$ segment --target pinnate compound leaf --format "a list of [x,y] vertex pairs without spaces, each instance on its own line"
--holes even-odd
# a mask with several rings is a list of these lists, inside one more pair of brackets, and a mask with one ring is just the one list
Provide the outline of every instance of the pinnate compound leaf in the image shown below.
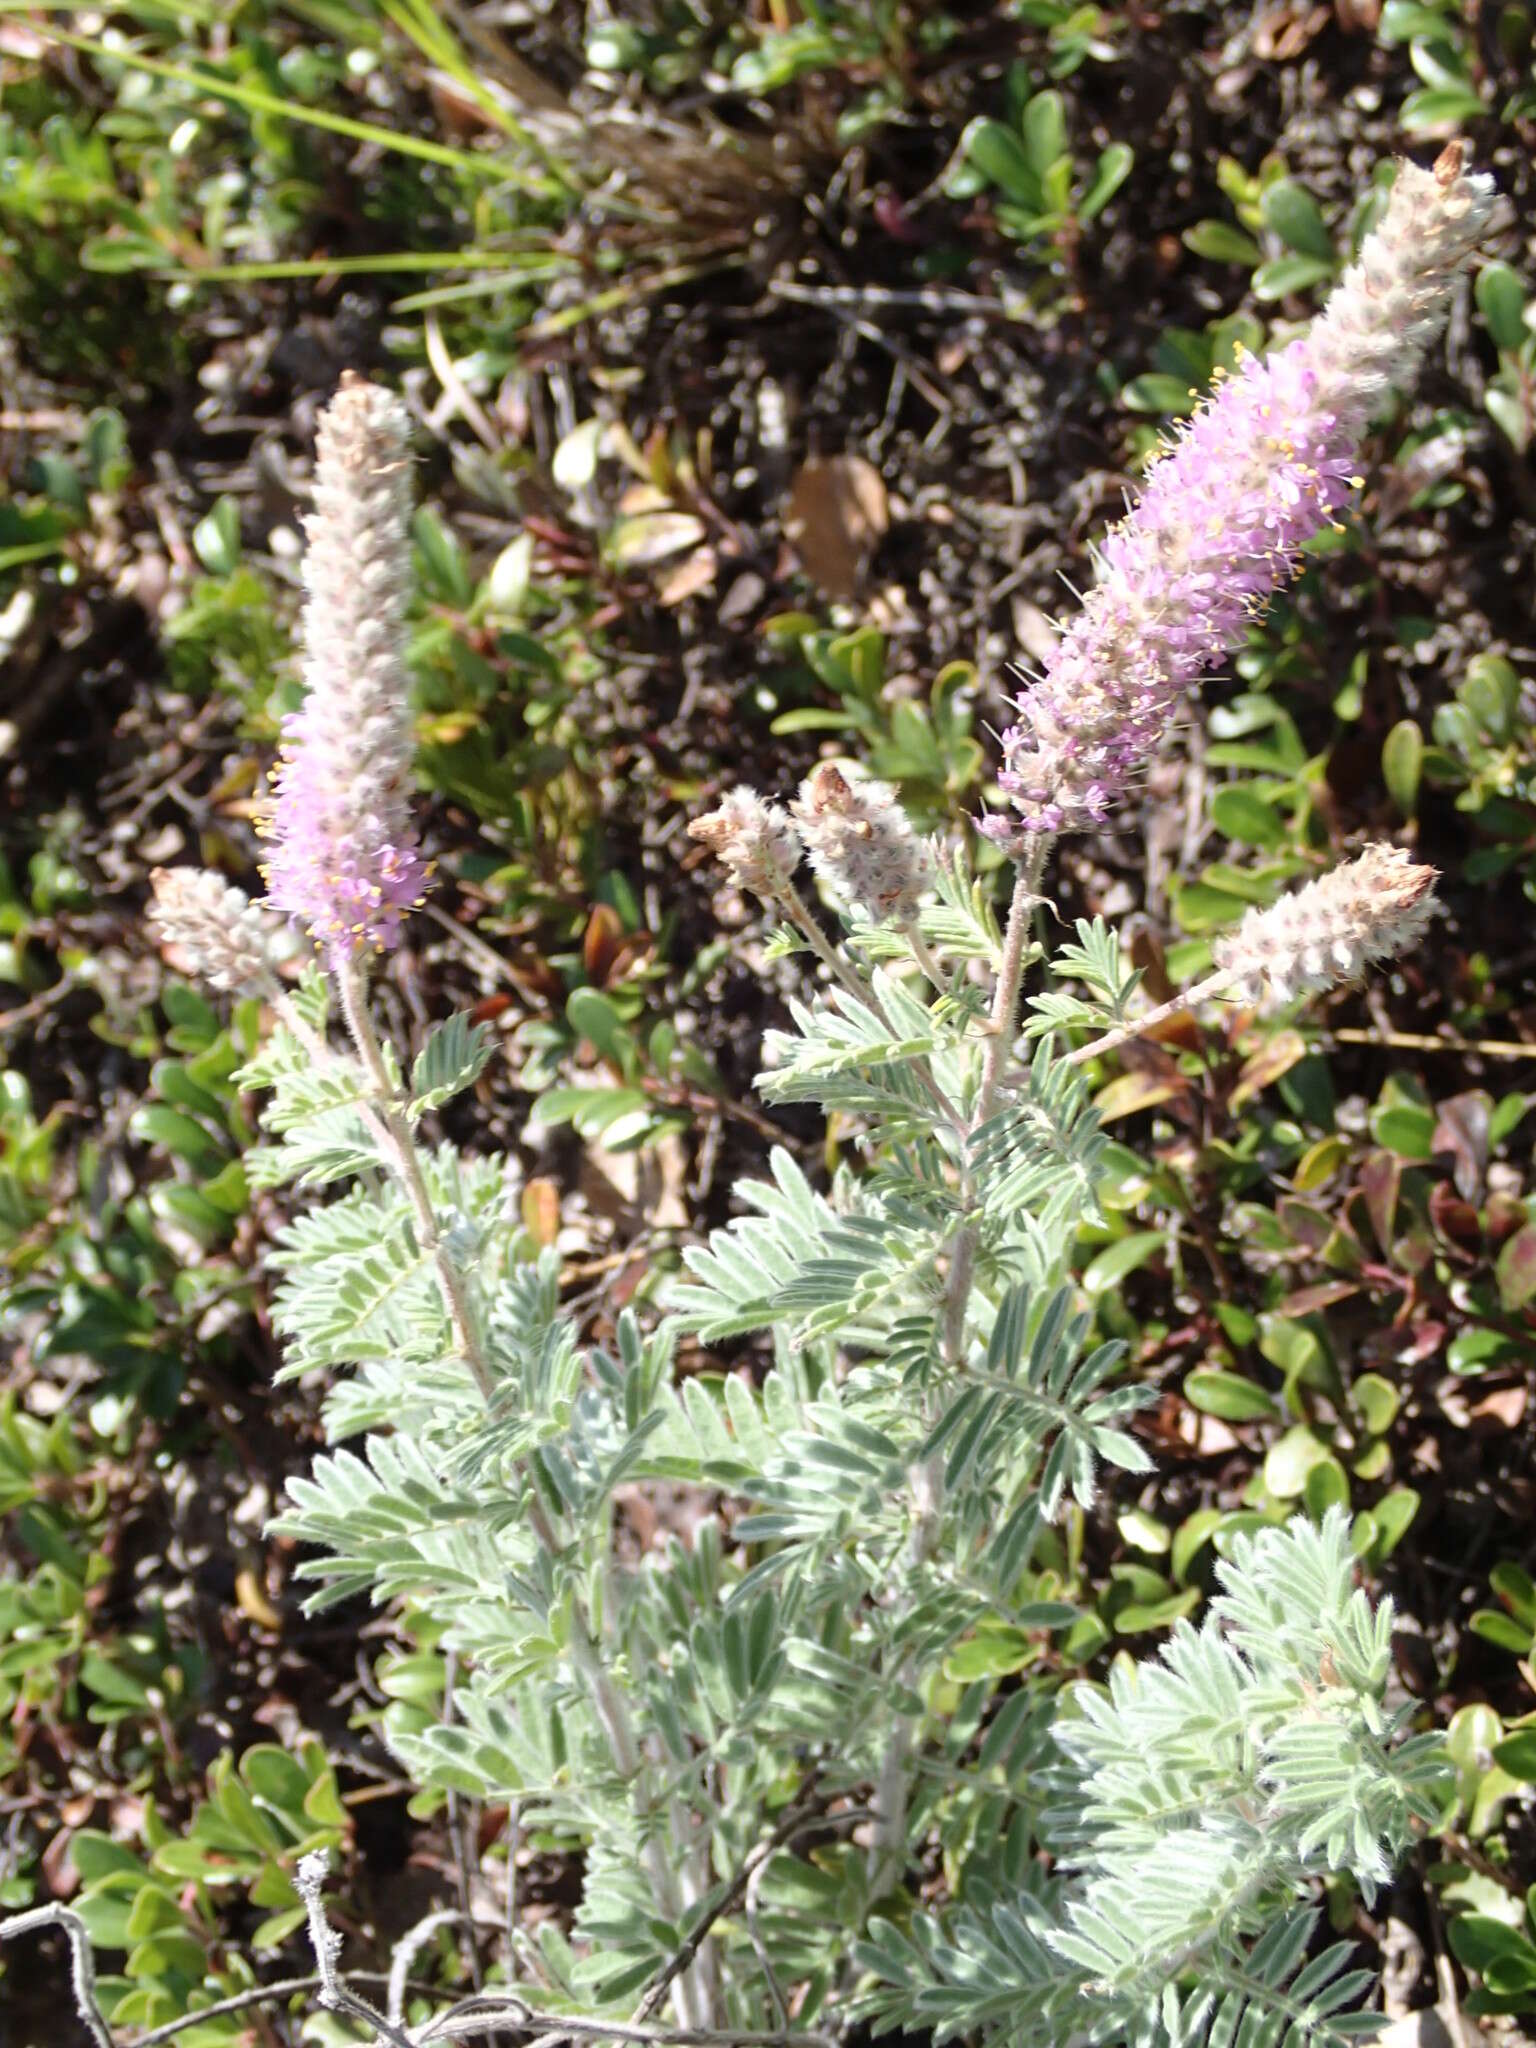
[[467,1016],[459,1012],[434,1028],[412,1067],[411,1079],[413,1116],[439,1107],[473,1084],[488,1064],[493,1044],[485,1025],[471,1023]]

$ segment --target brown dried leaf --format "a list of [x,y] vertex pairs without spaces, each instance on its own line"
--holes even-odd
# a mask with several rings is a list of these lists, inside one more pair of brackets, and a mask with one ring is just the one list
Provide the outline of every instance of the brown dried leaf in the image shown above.
[[594,906],[583,939],[583,965],[589,980],[599,988],[605,986],[611,971],[616,962],[625,937],[624,925],[617,912],[610,905],[601,903]]
[[524,1227],[540,1249],[555,1245],[560,1225],[560,1199],[558,1189],[553,1181],[545,1177],[529,1179],[522,1192],[520,1210]]
[[1253,54],[1262,61],[1290,61],[1301,55],[1327,24],[1330,10],[1324,6],[1299,7],[1283,5],[1265,12],[1256,24],[1252,44]]
[[798,471],[791,486],[784,531],[795,547],[807,574],[827,596],[844,601],[853,597],[873,550],[890,525],[889,504],[885,483],[873,465],[859,456],[810,457]]
[[237,1571],[235,1582],[236,1603],[243,1614],[256,1625],[271,1632],[280,1631],[282,1624],[281,1616],[268,1599],[254,1569],[247,1567]]
[[714,584],[719,566],[714,548],[698,547],[684,562],[664,576],[658,586],[658,598],[663,606],[674,607],[710,588]]
[[1528,1392],[1524,1385],[1516,1385],[1489,1393],[1469,1408],[1468,1412],[1470,1421],[1512,1430],[1520,1424],[1527,1406]]
[[1244,1103],[1281,1078],[1307,1054],[1307,1046],[1300,1033],[1293,1030],[1281,1030],[1245,1063],[1230,1098],[1230,1107],[1234,1112]]

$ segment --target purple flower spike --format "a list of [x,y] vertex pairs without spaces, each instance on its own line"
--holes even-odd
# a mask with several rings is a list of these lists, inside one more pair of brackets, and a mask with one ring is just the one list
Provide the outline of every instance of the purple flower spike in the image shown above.
[[1373,406],[1389,386],[1406,380],[1444,317],[1456,276],[1487,222],[1494,199],[1490,180],[1464,173],[1462,146],[1453,143],[1429,172],[1402,164],[1386,212],[1308,334],[1263,361],[1247,357],[1148,471],[1140,502],[1099,549],[1096,586],[1017,705],[1019,722],[1003,734],[1000,784],[1015,811],[982,820],[981,831],[1018,850],[1024,834],[1086,828],[1100,822],[1153,752],[1185,693],[1204,671],[1243,645],[1250,620],[1293,571],[1302,545],[1335,519],[1348,496],[1359,443]]
[[272,850],[265,870],[269,903],[302,924],[335,960],[395,945],[406,915],[421,901],[428,877],[410,814],[411,742],[404,649],[406,608],[410,589],[408,416],[397,398],[350,374],[319,422],[313,512],[306,523],[304,665],[308,693],[301,709],[285,722],[268,829]]

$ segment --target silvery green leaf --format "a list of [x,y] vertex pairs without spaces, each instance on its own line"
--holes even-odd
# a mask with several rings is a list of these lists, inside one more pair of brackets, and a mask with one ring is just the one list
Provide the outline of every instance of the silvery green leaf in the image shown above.
[[458,1013],[433,1028],[411,1069],[412,1117],[439,1107],[467,1088],[480,1076],[489,1060],[493,1039],[484,1024],[473,1024],[464,1013]]

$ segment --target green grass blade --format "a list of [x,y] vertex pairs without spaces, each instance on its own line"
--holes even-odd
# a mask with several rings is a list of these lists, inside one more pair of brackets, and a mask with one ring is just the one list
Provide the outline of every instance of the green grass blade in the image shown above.
[[121,64],[260,113],[269,114],[453,169],[465,175],[511,183],[540,196],[558,196],[548,179],[508,165],[504,160],[461,150],[348,117],[283,100],[257,87],[236,83],[125,49],[112,49],[93,38],[76,36],[49,24],[40,33],[103,62]]
[[0,573],[64,552],[65,542],[62,538],[48,540],[16,545],[8,548],[0,548]]
[[486,269],[508,273],[537,268],[540,274],[572,267],[568,261],[553,259],[542,251],[469,251],[405,251],[355,257],[322,257],[243,262],[167,268],[150,273],[159,281],[185,284],[247,282],[335,276],[425,272],[444,269]]

